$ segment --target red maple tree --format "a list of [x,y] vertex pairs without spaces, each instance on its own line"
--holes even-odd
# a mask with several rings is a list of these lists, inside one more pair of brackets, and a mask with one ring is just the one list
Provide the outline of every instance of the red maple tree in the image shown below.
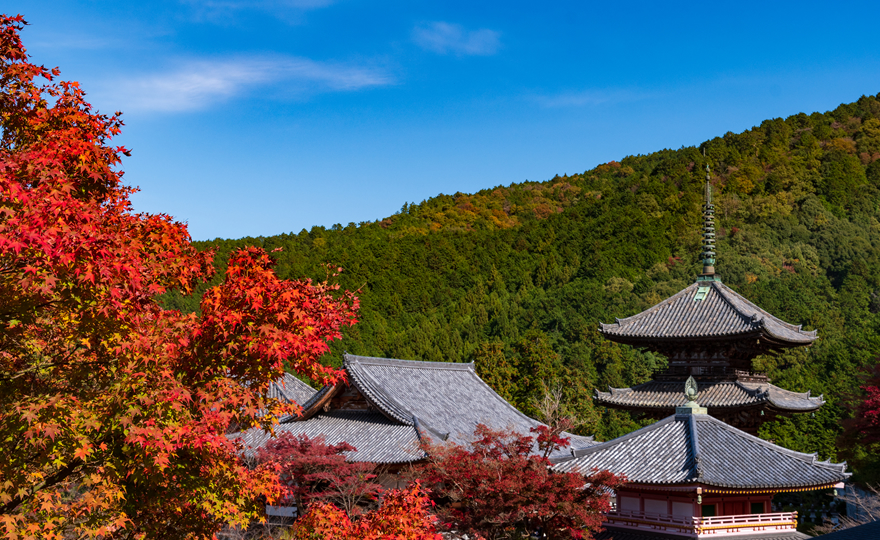
[[847,433],[853,438],[858,440],[863,444],[868,445],[880,443],[880,362],[868,372],[863,384],[859,386],[864,394],[852,400],[850,404],[853,411],[853,419],[846,423]]
[[293,539],[302,540],[442,540],[440,535],[436,533],[434,525],[435,518],[429,510],[433,504],[422,490],[419,483],[415,482],[405,489],[388,491],[384,496],[380,508],[365,514],[355,521],[351,521],[346,513],[332,505],[324,502],[315,503],[309,511],[293,528]]
[[252,247],[232,254],[224,282],[204,295],[199,316],[161,309],[155,296],[172,289],[186,292],[212,274],[212,254],[194,249],[185,226],[164,215],[134,214],[128,199],[134,190],[123,185],[119,159],[129,151],[109,144],[122,126],[119,113],[109,116],[93,112],[77,82],[54,81],[60,72],[30,63],[19,36],[25,23],[21,16],[0,16],[0,299],[0,533],[9,538],[113,537],[209,538],[223,523],[244,524],[262,514],[260,500],[274,500],[281,492],[276,472],[267,466],[249,470],[239,458],[239,448],[224,435],[228,425],[271,427],[278,415],[294,412],[293,407],[264,397],[269,384],[287,369],[332,384],[343,374],[318,362],[342,327],[354,323],[358,299],[325,283],[278,280],[269,254]]
[[[602,513],[610,510],[609,491],[619,486],[622,480],[607,471],[596,472],[587,478],[579,474],[553,472],[546,456],[533,453],[535,438],[510,431],[494,430],[478,424],[475,434],[476,441],[468,448],[453,444],[427,446],[428,462],[417,473],[431,489],[444,528],[492,540],[541,531],[550,539],[569,538],[591,538],[592,533],[599,530],[604,519]],[[567,447],[568,441],[544,427],[533,431],[538,433],[540,451]]]
[[880,484],[880,362],[866,371],[858,391],[845,397],[843,403],[853,416],[843,421],[843,431],[838,439],[838,445],[841,455],[857,468],[856,478],[859,483]]
[[289,433],[284,433],[258,450],[257,457],[260,462],[274,464],[286,487],[286,495],[281,504],[295,504],[299,513],[303,514],[314,501],[330,502],[339,506],[351,517],[359,514],[362,505],[376,500],[382,491],[381,486],[373,481],[378,476],[372,472],[377,468],[373,463],[347,461],[344,453],[357,450],[346,442],[328,446],[322,436],[311,439],[305,435],[294,436]]

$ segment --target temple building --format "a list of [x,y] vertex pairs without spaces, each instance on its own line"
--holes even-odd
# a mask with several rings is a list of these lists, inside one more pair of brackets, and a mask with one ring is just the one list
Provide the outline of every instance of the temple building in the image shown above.
[[608,442],[573,451],[573,457],[557,463],[555,470],[588,474],[595,469],[605,469],[626,477],[627,483],[617,491],[615,509],[607,514],[606,529],[596,540],[645,540],[730,537],[769,540],[801,540],[809,537],[797,531],[797,512],[772,512],[771,501],[774,493],[840,488],[849,474],[845,472],[846,465],[819,461],[815,454],[806,454],[785,449],[735,428],[707,414],[707,409],[696,404],[697,388],[695,379],[689,378],[683,397],[688,403],[676,409],[675,414],[646,427]]
[[[289,397],[302,406],[303,415],[283,418],[275,429],[276,434],[306,435],[311,438],[323,436],[328,444],[348,443],[357,449],[347,454],[349,460],[380,464],[393,471],[405,464],[419,461],[426,458],[420,444],[427,439],[433,442],[449,441],[464,445],[472,441],[475,428],[479,423],[498,430],[510,429],[526,435],[541,423],[524,415],[482,381],[476,373],[474,364],[413,361],[367,357],[344,354],[342,366],[349,380],[314,391],[299,380],[276,383],[270,390],[285,398]],[[271,435],[258,427],[229,436],[243,440],[246,453],[251,454],[269,441]],[[571,439],[572,449],[582,449],[595,444],[592,438],[565,433]],[[571,456],[570,449],[558,452],[556,457]]]
[[699,385],[702,403],[714,417],[754,434],[761,423],[780,415],[814,411],[824,403],[822,396],[812,397],[809,393],[791,392],[773,385],[765,374],[751,372],[751,362],[756,356],[809,345],[817,338],[816,333],[778,319],[724,285],[715,271],[715,247],[714,210],[707,166],[705,203],[703,207],[703,272],[692,285],[643,312],[610,324],[600,324],[600,331],[608,340],[650,350],[668,358],[668,368],[654,376],[652,381],[630,388],[609,388],[607,392],[596,392],[595,401],[599,405],[642,413],[656,420],[672,414],[675,407],[685,403],[680,389],[687,378],[693,376]]

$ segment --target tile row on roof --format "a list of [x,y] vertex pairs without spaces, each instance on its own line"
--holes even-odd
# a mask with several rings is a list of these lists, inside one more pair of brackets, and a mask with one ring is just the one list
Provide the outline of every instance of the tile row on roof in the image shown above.
[[[280,424],[275,428],[276,437],[288,433],[294,436],[305,435],[311,439],[322,437],[331,446],[345,441],[357,450],[345,454],[350,461],[390,464],[418,461],[423,458],[418,431],[411,426],[394,423],[380,413],[376,412],[349,410],[337,410],[320,413],[304,422],[291,422]],[[240,439],[245,448],[246,455],[252,456],[271,439],[271,434],[257,428],[233,435],[233,438]]]
[[706,339],[741,336],[763,335],[779,346],[789,347],[808,344],[816,339],[816,331],[803,331],[800,326],[793,325],[780,320],[749,301],[719,281],[698,281],[671,297],[640,313],[624,319],[619,319],[614,323],[600,325],[600,330],[608,339],[624,342],[677,339]]
[[697,484],[722,488],[784,490],[828,486],[845,480],[849,475],[845,470],[846,465],[818,461],[815,454],[806,454],[786,449],[748,434],[705,414],[685,415],[674,415],[641,429],[611,441],[573,452],[573,458],[557,464],[555,468],[562,471],[589,472],[592,468],[604,469],[626,476],[629,482],[639,484],[688,485]]
[[[823,396],[811,397],[809,392],[801,393],[785,390],[765,382],[723,381],[699,382],[700,404],[711,409],[720,408],[735,408],[768,405],[781,411],[806,412],[818,409],[824,404]],[[608,392],[595,391],[596,402],[603,405],[644,409],[673,409],[684,404],[686,399],[681,390],[683,385],[679,382],[650,381],[630,388],[609,388]]]

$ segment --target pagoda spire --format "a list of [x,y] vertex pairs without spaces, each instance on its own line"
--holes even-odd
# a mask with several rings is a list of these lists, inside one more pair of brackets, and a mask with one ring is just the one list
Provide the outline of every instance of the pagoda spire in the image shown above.
[[701,254],[703,265],[703,272],[701,276],[703,279],[713,280],[715,275],[715,236],[714,213],[714,205],[712,202],[712,189],[710,181],[710,171],[708,163],[706,169],[705,198],[705,202],[703,205],[703,250]]

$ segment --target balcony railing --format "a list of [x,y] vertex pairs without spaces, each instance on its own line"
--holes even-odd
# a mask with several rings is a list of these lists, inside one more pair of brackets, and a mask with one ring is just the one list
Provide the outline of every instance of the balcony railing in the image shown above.
[[607,513],[606,525],[621,528],[648,530],[691,536],[695,538],[706,538],[747,534],[773,533],[796,529],[797,521],[797,512],[791,512],[708,517],[685,517],[643,512],[621,510]]

